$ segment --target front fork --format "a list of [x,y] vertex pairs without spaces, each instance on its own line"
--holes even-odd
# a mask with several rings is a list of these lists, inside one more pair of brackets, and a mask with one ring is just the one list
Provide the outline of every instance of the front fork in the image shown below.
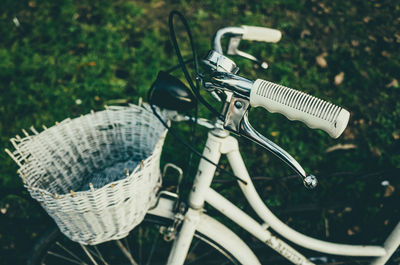
[[200,214],[202,214],[205,197],[213,179],[217,165],[221,155],[221,148],[222,138],[213,134],[213,132],[210,132],[203,152],[203,156],[206,157],[216,165],[212,164],[203,159],[201,159],[189,197],[189,207],[184,217],[183,224],[174,241],[167,263],[169,265],[183,265],[187,255],[197,226],[200,220]]

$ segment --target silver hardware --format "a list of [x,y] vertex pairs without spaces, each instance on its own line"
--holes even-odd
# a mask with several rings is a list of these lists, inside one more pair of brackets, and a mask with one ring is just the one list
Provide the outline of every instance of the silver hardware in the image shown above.
[[236,101],[235,104],[235,106],[237,109],[241,109],[243,107],[243,103],[240,101]]
[[313,175],[312,176],[311,174],[307,176],[303,181],[304,184],[306,188],[311,189],[315,188],[317,186],[318,182],[317,178]]
[[238,49],[241,39],[241,37],[232,37],[229,42],[227,53],[229,55],[237,55],[243,57],[252,61],[258,64],[261,68],[266,69],[268,68],[268,64],[252,55],[242,51]]
[[[202,76],[202,84],[206,90],[210,92],[215,90],[228,92],[226,91],[237,93],[243,96],[248,98],[250,95],[250,91],[253,85],[253,81],[242,77],[235,74],[236,65],[227,65],[231,60],[223,55],[218,53],[212,50],[207,57],[203,61],[207,71]],[[219,66],[219,61],[226,63],[224,67]],[[219,71],[218,69],[223,69],[223,71]],[[220,59],[225,58],[227,59]]]
[[[260,145],[275,155],[287,164],[302,178],[304,185],[308,188],[314,188],[317,184],[317,179],[312,175],[307,175],[306,173],[299,163],[288,153],[283,149],[276,144],[265,137],[256,131],[250,124],[248,120],[248,116],[249,100],[242,98],[233,96],[225,114],[224,128],[237,134],[244,136]],[[237,105],[241,105],[241,108],[237,108]]]
[[214,86],[236,93],[244,97],[249,98],[251,89],[253,85],[254,82],[250,80],[237,75],[226,73],[215,73],[212,77],[212,81]]
[[156,208],[158,205],[160,201],[161,197],[167,197],[176,201],[178,201],[179,196],[175,193],[164,190],[163,191],[159,191],[156,196],[156,200],[154,205],[149,208],[148,211],[149,211]]
[[179,197],[179,188],[182,180],[183,174],[183,170],[179,167],[172,163],[167,163],[164,167],[162,176],[165,177],[167,172],[168,168],[171,168],[177,171],[179,175],[178,176],[178,182],[176,188],[176,193]]
[[219,72],[224,72],[236,74],[239,70],[239,69],[233,61],[227,57],[213,50],[211,50],[202,62],[209,66],[212,70]]
[[228,55],[233,55],[237,54],[239,43],[240,45],[241,37],[237,36],[238,37],[234,37],[230,38],[228,47],[227,52]]
[[[250,104],[248,100],[236,97],[232,97],[231,101],[227,110],[225,114],[224,128],[233,132],[237,134],[239,134],[240,130],[240,124],[243,117],[247,111],[249,104]],[[240,105],[240,108],[236,107]]]
[[163,239],[168,242],[169,242],[175,239],[176,237],[177,232],[178,228],[183,221],[184,219],[184,215],[186,211],[186,207],[184,203],[181,203],[179,207],[179,212],[175,214],[173,223],[171,225],[167,227],[163,226],[160,227],[160,232],[163,236]]
[[311,175],[307,176],[306,172],[304,170],[298,162],[288,153],[283,149],[276,144],[265,137],[256,131],[250,124],[248,120],[248,115],[246,111],[241,122],[240,127],[240,134],[253,141],[265,148],[282,160],[292,168],[297,174],[301,176],[304,184],[309,188],[313,188],[318,183],[312,179]]
[[211,91],[210,93],[214,99],[215,98],[217,101],[221,102],[222,100],[219,95],[218,95],[216,91]]
[[221,40],[223,36],[229,34],[229,35],[238,36],[242,36],[244,33],[244,29],[240,27],[227,27],[219,30],[216,33],[213,40],[213,49],[218,52],[218,53],[223,54],[221,43]]
[[218,30],[214,37],[213,42],[213,49],[220,54],[223,54],[221,43],[221,39],[226,35],[231,36],[228,47],[227,52],[228,55],[237,55],[243,57],[252,61],[258,64],[261,68],[266,69],[268,68],[268,64],[265,62],[257,58],[252,55],[242,51],[238,49],[241,40],[245,30],[241,27],[226,27]]
[[216,125],[212,131],[210,132],[215,136],[221,138],[225,138],[229,136],[229,132],[228,131],[224,129],[223,122],[221,120],[217,120]]
[[202,84],[208,91],[216,94],[216,90],[225,93],[227,96],[223,112],[224,116],[224,128],[237,134],[242,135],[260,145],[271,152],[287,164],[302,178],[304,185],[308,188],[314,188],[317,184],[317,180],[315,176],[306,174],[305,170],[301,166],[292,156],[283,149],[256,131],[250,124],[248,120],[249,99],[251,90],[254,82],[248,79],[235,75],[239,70],[234,62],[223,55],[221,44],[221,40],[224,35],[230,35],[231,37],[228,49],[228,54],[233,54],[241,56],[256,62],[264,69],[268,67],[267,63],[262,62],[253,56],[237,49],[244,31],[243,28],[233,27],[227,27],[219,30],[214,37],[213,44],[214,51],[210,51],[208,55],[202,62],[209,67],[206,72],[202,77]]

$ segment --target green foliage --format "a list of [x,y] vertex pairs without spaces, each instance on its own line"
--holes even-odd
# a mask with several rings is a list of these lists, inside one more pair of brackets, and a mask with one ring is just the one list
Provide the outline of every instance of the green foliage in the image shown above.
[[[382,200],[384,192],[378,182],[388,177],[384,173],[374,177],[375,181],[361,181],[355,177],[366,172],[387,172],[400,167],[400,88],[399,84],[400,60],[399,6],[393,1],[318,1],[312,0],[236,1],[102,1],[23,1],[3,0],[0,16],[0,149],[10,148],[9,138],[21,133],[22,128],[49,126],[68,117],[75,117],[114,102],[137,102],[139,97],[146,97],[147,90],[160,70],[164,70],[178,63],[170,42],[167,24],[168,14],[173,8],[182,11],[190,22],[200,56],[209,50],[210,39],[219,27],[245,24],[277,28],[283,32],[282,41],[276,44],[241,42],[241,49],[262,58],[269,63],[270,69],[262,71],[250,62],[240,58],[234,58],[242,70],[241,74],[252,79],[261,78],[299,89],[346,107],[351,113],[351,120],[343,136],[337,140],[330,139],[324,132],[311,130],[299,122],[290,122],[280,114],[272,115],[261,109],[251,110],[250,117],[257,129],[292,154],[308,171],[327,177],[334,172],[350,172],[350,175],[322,179],[320,189],[315,192],[306,192],[298,181],[280,182],[279,178],[289,175],[291,171],[278,160],[256,146],[241,138],[242,153],[252,175],[272,177],[275,181],[258,184],[259,189],[271,207],[278,210],[293,207],[305,201],[348,201],[354,199],[371,203],[360,215],[364,225],[378,215],[380,210],[374,203]],[[0,182],[2,207],[8,203],[10,209],[21,209],[19,216],[6,215],[12,220],[29,216],[27,201],[21,201],[7,191],[22,186],[15,172],[16,166],[5,153],[0,152]],[[164,153],[164,160],[183,165],[188,153],[182,146],[177,153],[174,140],[168,137]],[[317,229],[307,220],[290,223],[308,234],[323,237],[324,228],[320,219],[329,215],[318,213],[311,217],[318,221]],[[21,242],[18,236],[2,236],[10,226],[0,229],[2,250],[29,249],[31,241]],[[183,31],[177,31],[184,57],[190,57],[190,46]],[[326,152],[328,148],[339,144],[353,144],[355,149]],[[30,214],[39,223],[47,219],[43,214]],[[344,225],[337,210],[330,218]],[[228,187],[225,192],[240,197],[239,191]],[[40,226],[26,230],[30,236],[44,227]],[[398,198],[399,184],[393,177],[396,188],[393,198]],[[180,126],[181,135],[187,135],[190,129]],[[200,108],[201,117],[210,115],[204,108]],[[205,137],[205,131],[200,130],[197,136]],[[183,74],[175,70],[174,75],[182,78]],[[398,215],[398,207],[392,207],[392,211]],[[335,78],[341,75],[344,79],[335,82]],[[290,216],[282,214],[282,218],[289,220]],[[326,65],[317,60],[322,57]]]

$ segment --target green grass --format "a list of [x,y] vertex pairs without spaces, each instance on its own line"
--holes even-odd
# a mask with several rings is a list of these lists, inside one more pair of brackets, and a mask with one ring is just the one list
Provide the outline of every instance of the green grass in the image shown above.
[[[0,149],[11,148],[8,139],[20,133],[22,128],[49,126],[68,117],[76,117],[91,110],[103,110],[103,105],[122,101],[134,102],[143,97],[159,72],[178,63],[170,42],[167,23],[169,10],[178,9],[189,19],[200,55],[205,54],[210,47],[210,39],[219,27],[245,24],[277,28],[283,32],[282,41],[277,44],[243,42],[240,48],[267,61],[271,68],[264,72],[245,59],[235,58],[243,76],[253,79],[262,78],[307,92],[345,107],[351,112],[351,120],[343,136],[335,141],[325,133],[310,129],[298,122],[291,122],[279,114],[272,115],[260,109],[251,110],[250,117],[258,130],[286,149],[309,171],[322,176],[330,176],[335,172],[348,172],[345,176],[322,177],[320,189],[311,192],[305,191],[297,179],[277,180],[292,173],[288,168],[268,153],[242,139],[242,151],[245,161],[253,175],[273,177],[276,181],[259,184],[260,192],[269,196],[268,203],[279,212],[309,202],[319,207],[320,211],[290,215],[283,213],[279,215],[292,225],[321,238],[325,237],[324,217],[335,223],[328,239],[348,240],[380,240],[379,233],[386,231],[397,222],[399,191],[398,169],[400,165],[400,88],[399,83],[400,61],[400,6],[393,1],[295,1],[291,0],[250,2],[246,1],[170,1],[19,1],[3,0],[0,15]],[[12,262],[21,262],[25,256],[15,254],[30,249],[36,237],[50,221],[20,188],[22,184],[16,173],[17,167],[4,152],[0,152],[0,208],[6,209],[6,214],[0,214],[0,251]],[[166,145],[164,160],[180,164],[187,151],[177,154],[173,150],[173,139],[169,138]],[[344,213],[342,208],[330,212],[327,206],[337,201],[352,202],[357,209]],[[395,188],[394,194],[384,197],[385,189],[378,184],[384,179],[389,179]],[[355,149],[326,152],[327,148],[339,144],[353,144]],[[349,237],[345,232],[358,225],[365,234]],[[376,221],[381,227],[368,236],[369,223]],[[185,57],[190,56],[189,44],[186,40],[181,46]],[[358,178],[369,172],[383,172],[372,177]],[[323,55],[326,68],[316,62],[318,56]],[[340,84],[335,84],[335,77],[341,74],[345,77]],[[237,190],[230,188],[225,192],[240,196]],[[203,107],[199,112],[209,118],[209,114]],[[181,30],[179,37],[184,41],[185,35]],[[183,74],[176,70],[175,75],[182,78]],[[18,19],[19,27],[12,21]]]

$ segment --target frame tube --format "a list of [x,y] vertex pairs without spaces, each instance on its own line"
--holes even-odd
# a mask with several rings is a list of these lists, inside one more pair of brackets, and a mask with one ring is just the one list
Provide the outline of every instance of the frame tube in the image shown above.
[[228,200],[214,190],[210,188],[207,193],[206,200],[209,204],[222,213],[237,224],[243,228],[255,237],[276,251],[281,255],[286,258],[290,261],[295,264],[304,265],[315,265],[311,262],[305,257],[289,245],[280,239],[272,235],[271,232],[266,229]]
[[[199,219],[200,212],[203,208],[206,193],[211,184],[217,167],[203,159],[201,159],[189,197],[189,208],[185,215],[182,226],[174,241],[172,249],[169,256],[167,264],[174,265],[179,265],[183,264],[193,238]],[[210,132],[205,146],[203,152],[203,156],[208,158],[208,159],[216,164],[218,164],[221,154],[220,150],[221,140]]]
[[172,265],[183,265],[192,241],[198,223],[199,223],[200,219],[199,215],[199,211],[189,208],[186,214],[185,213],[185,218],[182,227],[173,243],[173,244],[168,260],[167,264]]
[[287,239],[298,245],[306,248],[324,253],[346,256],[383,256],[387,254],[385,248],[378,246],[352,245],[333,243],[309,237],[298,232],[288,226],[278,219],[267,207],[259,196],[251,180],[239,151],[238,147],[238,143],[236,139],[232,137],[228,137],[231,147],[227,149],[227,157],[235,175],[239,176],[247,182],[247,186],[240,183],[238,184],[252,207],[262,220],[264,220],[273,229]]
[[386,255],[375,259],[371,264],[372,265],[382,265],[386,263],[395,251],[399,246],[400,244],[400,221],[386,240],[384,244],[384,248],[386,249],[387,253]]
[[[192,189],[189,198],[189,204],[191,208],[197,209],[201,209],[204,205],[205,194],[210,186],[213,179],[215,173],[216,167],[212,164],[201,158]],[[220,150],[221,142],[224,138],[219,138],[210,133],[209,132],[207,141],[203,151],[203,156],[208,158],[208,159],[216,164],[218,164],[221,154]]]
[[[201,212],[199,216],[199,221],[197,225],[196,230],[202,235],[216,243],[221,246],[231,254],[236,259],[243,265],[261,265],[258,259],[249,247],[237,235],[224,225],[219,222],[211,217]],[[175,200],[164,198],[160,198],[160,199],[156,207],[147,212],[152,215],[173,219],[175,214],[174,212]]]

